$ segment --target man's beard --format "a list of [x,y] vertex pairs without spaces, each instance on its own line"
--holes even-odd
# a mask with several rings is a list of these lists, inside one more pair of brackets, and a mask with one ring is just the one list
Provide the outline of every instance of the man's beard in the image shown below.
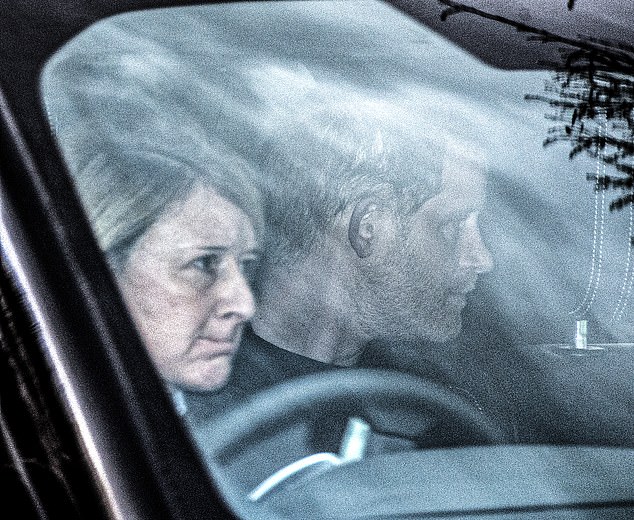
[[438,342],[450,341],[459,335],[462,325],[462,304],[452,304],[447,294],[432,289],[437,286],[434,281],[421,279],[415,286],[410,282],[394,280],[388,284],[377,285],[371,292],[369,299],[362,303],[360,310],[364,316],[364,325],[371,336],[371,340],[386,341],[405,341],[409,342],[418,340]]

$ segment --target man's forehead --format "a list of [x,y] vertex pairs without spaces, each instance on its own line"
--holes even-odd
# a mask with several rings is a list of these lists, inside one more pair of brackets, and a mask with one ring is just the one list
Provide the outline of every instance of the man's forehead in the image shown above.
[[468,145],[451,143],[447,146],[443,160],[442,175],[442,184],[441,191],[475,191],[474,195],[479,195],[483,196],[486,183],[486,156],[483,150],[473,145]]
[[438,215],[461,213],[466,214],[480,210],[484,203],[486,186],[486,163],[484,154],[475,147],[459,146],[448,146],[443,159],[442,174],[442,181],[439,192],[427,201],[423,206],[427,212],[432,212]]

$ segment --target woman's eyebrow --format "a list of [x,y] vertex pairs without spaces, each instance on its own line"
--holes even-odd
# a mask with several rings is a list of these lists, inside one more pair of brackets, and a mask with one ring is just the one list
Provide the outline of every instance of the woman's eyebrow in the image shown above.
[[[211,253],[224,254],[231,251],[231,247],[221,246],[201,246],[197,248],[197,250]],[[247,255],[251,255],[261,257],[264,252],[260,249],[256,248],[252,248],[247,250],[243,252],[241,256]]]
[[245,255],[249,254],[257,257],[262,257],[263,255],[263,250],[256,248],[252,248],[254,249],[250,249],[244,252],[244,256]]

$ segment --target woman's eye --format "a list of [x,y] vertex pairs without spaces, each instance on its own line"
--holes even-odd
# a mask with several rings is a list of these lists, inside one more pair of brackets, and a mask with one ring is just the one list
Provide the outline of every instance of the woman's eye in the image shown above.
[[250,258],[245,258],[240,261],[240,269],[243,275],[250,285],[253,285],[256,280],[260,263],[259,258],[255,257]]
[[241,273],[251,286],[256,279],[259,266],[259,256],[249,255],[232,260],[233,257],[226,256],[222,254],[209,253],[200,256],[191,261],[188,265],[188,269],[193,269],[197,282],[204,281],[206,285],[212,284],[218,281],[224,274],[225,269],[229,267],[230,262],[236,261]]
[[191,262],[192,267],[204,274],[211,277],[215,280],[217,277],[221,262],[221,256],[214,254],[206,254],[197,258]]

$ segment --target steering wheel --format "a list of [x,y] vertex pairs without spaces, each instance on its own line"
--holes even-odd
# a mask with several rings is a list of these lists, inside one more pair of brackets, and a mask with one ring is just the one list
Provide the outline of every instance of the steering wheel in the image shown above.
[[479,410],[463,397],[437,384],[414,376],[392,371],[364,369],[341,369],[293,379],[259,393],[225,415],[214,419],[194,432],[198,445],[209,465],[216,468],[250,444],[288,428],[294,423],[318,412],[321,417],[343,416],[359,418],[368,423],[373,432],[415,439],[429,429],[430,418],[442,417],[442,428],[433,430],[452,434],[470,444],[493,444],[502,442],[504,438],[498,427]]

